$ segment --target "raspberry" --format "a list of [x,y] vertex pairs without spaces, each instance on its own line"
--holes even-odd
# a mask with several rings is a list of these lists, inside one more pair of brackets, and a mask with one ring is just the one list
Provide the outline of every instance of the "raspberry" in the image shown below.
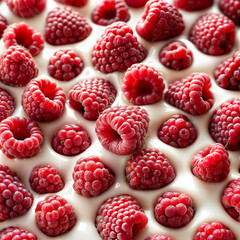
[[107,109],[100,115],[97,121],[95,130],[97,134],[99,140],[102,145],[107,149],[115,153],[120,155],[124,155],[131,154],[142,147],[145,136],[148,130],[149,122],[150,120],[147,111],[137,106],[116,106]]
[[0,15],[0,38],[1,40],[4,31],[7,27],[8,23],[6,18],[1,14]]
[[12,96],[9,92],[4,89],[0,88],[0,122],[4,119],[8,117],[12,114],[15,109],[15,102]]
[[62,155],[69,156],[74,156],[79,154],[86,150],[91,144],[91,140],[87,133],[80,124],[72,124],[70,125],[66,125],[60,129],[52,139],[52,148],[58,153]]
[[76,192],[81,195],[85,197],[93,197],[97,196],[106,191],[109,187],[113,185],[115,180],[115,177],[112,171],[108,167],[104,166],[104,165],[97,156],[89,156],[91,157],[83,158],[79,159],[76,164],[72,175],[74,182],[73,187]]
[[33,191],[34,191],[39,194],[51,193],[55,193],[60,191],[62,190],[64,186],[64,182],[59,174],[55,168],[48,164],[49,165],[41,166],[36,166],[32,171],[29,180],[30,185]]
[[56,83],[44,78],[39,78],[31,81],[27,86],[22,96],[22,106],[25,112],[31,119],[42,122],[48,122],[54,120],[58,118],[63,114],[65,107],[66,96],[62,89],[58,87]]
[[113,240],[117,239],[126,240],[130,240],[134,239],[134,234],[138,231],[146,226],[148,219],[146,215],[142,212],[140,204],[132,197],[128,195],[121,195],[109,199],[104,202],[99,209],[97,214],[96,221],[96,226],[99,233],[102,239],[103,240]]
[[16,227],[10,226],[12,227],[5,228],[0,231],[0,240],[16,240],[14,239],[21,240],[37,240],[37,237],[32,233],[27,231],[27,230],[17,227]]
[[145,148],[132,155],[130,159],[128,159],[127,164],[125,169],[127,181],[132,189],[143,190],[151,190],[158,189],[167,185],[175,179],[176,175],[174,169],[168,161],[165,155],[157,149],[153,149]]
[[129,20],[130,16],[128,10],[128,8],[124,0],[103,0],[93,9],[91,17],[93,22],[100,25],[106,26],[112,24],[113,22],[122,21],[126,22]]
[[214,101],[212,92],[210,91],[211,85],[211,80],[209,76],[204,73],[194,73],[189,76],[183,79],[170,84],[168,89],[165,95],[165,100],[170,104],[184,111],[193,115],[200,115],[205,113],[209,111],[212,106]]
[[107,26],[102,36],[98,39],[93,48],[92,58],[92,62],[95,68],[100,71],[104,73],[110,73],[116,71],[124,71],[128,68],[134,64],[142,61],[146,58],[147,52],[143,47],[137,40],[133,33],[132,29],[124,22],[117,22]]
[[174,5],[178,8],[183,9],[187,11],[197,11],[209,8],[210,7],[213,5],[214,0],[172,0],[174,1]]
[[149,41],[154,41],[167,40],[171,38],[175,37],[181,34],[185,27],[182,16],[174,6],[166,2],[157,0],[149,0],[146,5],[144,12],[141,19],[136,26],[136,30],[139,35],[145,39]]
[[[33,200],[33,196],[25,187],[15,172],[11,171],[8,166],[0,164],[0,222],[13,218],[24,215],[30,208],[32,206]],[[1,231],[0,234],[1,236]]]
[[211,239],[232,240],[236,240],[236,239],[232,231],[227,227],[223,224],[219,222],[212,222],[208,223],[204,223],[201,225],[199,227],[197,232],[193,238],[193,240],[206,240]]
[[230,170],[230,163],[228,157],[228,152],[227,152],[222,144],[217,143],[209,146],[201,151],[193,157],[192,162],[192,171],[194,175],[204,181],[209,182],[217,182],[221,181],[226,178]]
[[187,47],[183,42],[174,40],[170,43],[167,44],[163,47],[159,53],[159,57],[160,61],[164,66],[173,70],[182,70],[187,68],[191,66],[193,62],[193,54],[191,50],[187,48]]
[[202,52],[209,55],[216,56],[225,54],[229,53],[232,49],[234,44],[235,36],[235,26],[233,22],[225,16],[220,14],[214,13],[209,13],[199,18],[196,22],[191,28],[189,38],[192,43]]
[[178,192],[165,192],[158,198],[156,202],[154,211],[156,220],[161,224],[167,227],[174,228],[179,228],[184,226],[189,223],[192,219],[194,215],[194,210],[192,200],[187,194]]
[[165,235],[161,235],[163,234],[159,235],[153,235],[152,237],[148,237],[147,239],[144,240],[173,240],[173,239]]
[[38,203],[35,210],[35,220],[38,227],[43,233],[51,237],[54,237],[59,236],[70,231],[75,225],[77,220],[75,212],[71,204],[68,203],[65,199],[60,196],[56,195],[51,195],[46,198],[46,199],[39,202]]
[[64,49],[66,50],[60,50],[56,51],[50,59],[49,61],[48,70],[49,74],[54,78],[58,80],[67,81],[71,80],[77,76],[81,73],[84,67],[84,64],[81,58],[78,56],[76,54],[73,50],[69,49]]
[[236,25],[240,25],[240,18],[239,14],[240,8],[240,1],[238,0],[220,0],[218,1],[219,7],[222,13],[232,20]]
[[125,2],[126,2],[128,6],[135,8],[139,8],[144,6],[148,0],[125,0]]
[[5,44],[6,48],[8,48],[11,46],[21,45],[25,47],[29,51],[32,56],[35,56],[39,54],[44,48],[44,41],[40,33],[27,25],[27,24],[23,22],[18,22],[20,23],[14,23],[9,26],[8,27],[4,32],[3,36],[3,40]]
[[114,101],[116,97],[117,92],[114,87],[111,83],[103,79],[93,78],[95,79],[88,79],[78,83],[69,91],[69,103],[71,107],[83,114],[84,118],[88,120],[96,120],[100,114],[107,108],[111,106]]
[[46,20],[45,33],[45,39],[49,44],[54,45],[63,45],[82,41],[88,37],[92,30],[92,27],[88,23],[85,18],[76,11],[75,11],[70,7],[63,6],[59,6],[50,11],[48,15]]
[[178,114],[174,115],[162,124],[159,129],[157,135],[158,133],[158,138],[164,143],[176,148],[183,148],[187,147],[193,143],[196,139],[197,138],[197,134],[196,130],[193,125],[190,121],[187,116],[181,114]]
[[3,120],[0,124],[0,148],[3,152],[8,158],[17,158],[19,159],[32,157],[38,153],[40,149],[40,146],[43,140],[43,136],[42,132],[37,123],[31,120],[32,119],[27,119],[23,117],[13,116],[14,117],[9,117]]
[[88,0],[55,0],[56,2],[65,4],[70,5],[76,7],[81,7],[85,6],[88,2]]
[[165,86],[162,75],[156,70],[152,67],[142,64],[135,64],[126,71],[123,81],[122,90],[126,99],[130,101],[133,105],[146,105],[155,103],[159,101],[162,97]]
[[38,69],[35,64],[31,55],[23,47],[19,46],[10,46],[5,52],[0,55],[0,81],[1,81],[6,84],[13,86],[25,86],[31,79],[35,78],[38,74]]

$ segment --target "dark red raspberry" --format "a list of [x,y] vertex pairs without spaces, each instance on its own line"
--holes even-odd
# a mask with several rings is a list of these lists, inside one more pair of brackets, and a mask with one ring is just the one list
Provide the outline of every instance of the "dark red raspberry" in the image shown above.
[[34,191],[39,194],[51,193],[55,193],[60,191],[62,190],[64,186],[64,182],[58,172],[55,168],[48,164],[49,165],[42,166],[38,166],[34,167],[31,173],[29,180],[30,185],[33,191]]
[[96,226],[99,233],[102,239],[103,240],[113,240],[117,239],[126,240],[130,240],[134,239],[134,234],[145,227],[148,221],[148,219],[144,212],[142,212],[140,204],[132,197],[128,195],[121,195],[109,199],[104,202],[99,209],[97,214],[96,221]]
[[177,8],[183,9],[187,11],[197,11],[205,9],[211,7],[213,4],[214,0],[173,0],[174,4]]
[[84,118],[88,120],[96,120],[101,113],[107,108],[111,106],[114,101],[116,97],[117,92],[114,86],[110,82],[103,79],[93,78],[95,79],[88,79],[80,82],[73,87],[69,92],[69,103],[71,107],[83,114]]
[[86,150],[91,144],[91,140],[88,134],[83,128],[81,125],[77,124],[71,124],[63,126],[61,129],[58,130],[56,134],[52,139],[52,148],[58,153],[62,155],[69,156],[74,156],[79,154]]
[[128,6],[135,8],[143,7],[146,3],[148,0],[125,0],[125,2],[126,2]]
[[22,106],[25,112],[31,119],[42,122],[48,122],[56,119],[60,117],[63,113],[65,109],[65,105],[66,97],[61,87],[57,86],[56,83],[44,78],[39,78],[31,81],[27,86],[22,96]]
[[22,47],[20,46],[11,46],[4,52],[0,55],[0,81],[6,84],[13,86],[25,86],[31,79],[35,78],[38,74],[38,69],[34,62],[32,57],[30,53]]
[[175,179],[176,175],[174,169],[171,165],[166,157],[163,153],[156,149],[145,148],[132,155],[130,159],[128,159],[125,170],[126,174],[127,181],[132,189],[143,190],[151,190],[158,189],[167,185]]
[[25,47],[29,51],[32,56],[35,56],[39,54],[44,48],[44,41],[40,33],[27,25],[27,24],[23,22],[18,22],[20,23],[14,23],[9,26],[8,27],[4,32],[3,36],[3,40],[7,49],[8,47],[12,46],[21,45]]
[[37,240],[37,237],[32,233],[24,229],[17,227],[10,226],[12,227],[5,228],[0,231],[0,240],[33,240]]
[[38,203],[35,210],[35,220],[38,227],[43,233],[51,237],[54,237],[59,236],[70,231],[75,225],[77,220],[75,212],[71,204],[66,201],[65,199],[60,196],[56,195],[51,195],[46,198],[46,199],[39,202]]
[[99,195],[104,192],[111,186],[114,184],[115,178],[114,173],[100,161],[99,157],[95,156],[89,156],[91,157],[83,158],[79,159],[76,164],[72,175],[74,182],[73,187],[76,192],[81,195],[85,197],[94,197]]
[[214,101],[212,92],[211,91],[211,79],[207,74],[203,73],[194,73],[189,76],[183,79],[170,84],[168,89],[165,94],[165,98],[166,102],[184,111],[193,115],[200,115],[205,113],[209,111],[212,106]]
[[143,47],[137,40],[133,33],[132,29],[124,22],[117,22],[107,26],[102,36],[98,39],[93,48],[92,58],[92,62],[95,68],[100,71],[104,73],[110,73],[116,71],[124,71],[128,68],[134,64],[142,61],[146,58],[147,52]]
[[149,41],[155,41],[166,40],[177,36],[181,34],[185,27],[182,16],[174,6],[164,1],[154,0],[149,0],[146,5],[144,12],[141,19],[136,26],[136,30],[139,35],[145,39]]
[[193,62],[193,54],[191,50],[187,48],[187,47],[183,42],[174,40],[176,41],[171,42],[167,44],[160,50],[159,55],[160,62],[166,67],[175,70],[182,70],[187,68],[191,66]]
[[76,11],[75,11],[70,7],[63,6],[59,6],[50,11],[46,19],[45,34],[45,39],[49,44],[54,45],[62,45],[79,42],[87,38],[92,31],[92,27],[88,23],[85,18]]
[[95,130],[97,134],[99,140],[102,145],[107,149],[115,153],[120,155],[124,155],[131,154],[142,147],[145,136],[148,130],[149,122],[150,121],[147,111],[137,106],[116,106],[107,109],[100,115],[97,121]]
[[57,2],[73,6],[77,7],[81,7],[85,6],[88,2],[88,0],[54,0]]
[[152,237],[148,237],[147,239],[144,240],[173,240],[173,239],[165,235],[161,235],[163,234],[159,235],[153,235]]
[[184,226],[189,223],[192,219],[194,215],[194,210],[192,200],[187,194],[178,192],[165,192],[158,198],[156,202],[154,211],[156,220],[161,224],[167,227],[175,228],[179,228]]
[[28,158],[32,157],[38,153],[40,149],[41,144],[43,140],[43,136],[42,132],[37,123],[29,119],[23,117],[13,116],[5,119],[0,123],[0,148],[7,157],[12,158],[17,158],[19,159],[24,158]]
[[12,96],[9,92],[4,89],[0,88],[0,122],[4,119],[8,117],[12,114],[15,109],[15,102]]
[[193,143],[196,139],[197,137],[197,133],[195,128],[188,118],[187,116],[181,114],[177,114],[175,115],[174,115],[162,124],[159,129],[157,135],[158,133],[158,138],[164,143],[176,148],[183,148],[187,147]]
[[156,70],[152,67],[142,64],[135,64],[127,70],[124,76],[122,88],[123,93],[127,100],[129,100],[132,104],[137,105],[146,105],[155,103],[159,101],[162,97],[165,86],[162,75]]
[[214,13],[209,13],[199,18],[193,26],[192,26],[189,37],[190,41],[202,52],[206,54],[216,56],[225,54],[229,53],[232,49],[234,44],[235,36],[235,26],[233,22],[225,16],[220,14]]
[[7,27],[8,23],[6,18],[1,14],[0,15],[0,38],[1,40],[4,31]]
[[81,73],[84,67],[84,64],[82,60],[73,50],[69,49],[64,49],[66,50],[60,50],[56,51],[50,59],[49,61],[48,70],[49,74],[54,78],[58,80],[67,81],[71,80],[77,76]]
[[33,200],[33,196],[25,187],[15,172],[11,171],[8,166],[0,164],[0,222],[13,218],[24,215],[30,208],[32,206]]
[[240,7],[240,1],[238,0],[220,0],[218,1],[219,7],[222,13],[232,20],[236,25],[240,25],[240,13],[239,15]]

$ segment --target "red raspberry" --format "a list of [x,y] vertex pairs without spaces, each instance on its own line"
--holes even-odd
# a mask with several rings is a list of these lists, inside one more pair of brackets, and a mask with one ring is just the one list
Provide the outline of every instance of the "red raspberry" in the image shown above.
[[31,119],[42,122],[48,122],[54,120],[58,118],[63,114],[65,107],[66,96],[62,89],[63,88],[58,87],[56,83],[44,78],[40,78],[31,81],[27,86],[22,96],[22,106],[25,112]]
[[165,235],[161,235],[163,234],[159,235],[153,235],[152,237],[148,237],[147,239],[144,240],[173,240],[173,239]]
[[31,120],[32,119],[27,119],[23,117],[13,116],[14,117],[9,117],[3,120],[0,124],[0,148],[3,152],[8,158],[17,158],[19,159],[24,158],[28,158],[32,157],[38,153],[40,149],[40,146],[43,140],[43,136],[42,132],[37,123]]
[[103,240],[113,240],[117,239],[126,240],[130,240],[134,239],[134,234],[145,227],[148,221],[147,216],[142,212],[140,204],[132,197],[128,195],[119,195],[121,196],[114,197],[107,200],[102,204],[98,211],[96,219],[96,226],[99,233],[102,239]]
[[85,6],[88,2],[88,0],[54,0],[57,2],[69,5],[76,7],[81,7]]
[[4,119],[8,117],[12,114],[15,109],[15,102],[11,94],[7,91],[1,88],[0,89],[0,122]]
[[167,185],[175,179],[176,175],[174,169],[169,162],[165,155],[157,149],[153,149],[145,148],[132,155],[130,159],[128,159],[127,164],[125,169],[127,181],[132,189],[143,190],[151,190],[158,189]]
[[71,204],[68,203],[65,199],[60,196],[56,195],[51,195],[53,196],[48,196],[45,200],[38,202],[38,203],[35,210],[35,220],[38,227],[42,232],[48,236],[53,237],[59,236],[70,231],[75,225],[77,220],[75,212]]
[[0,164],[0,222],[13,218],[24,215],[30,208],[32,206],[33,200],[33,196],[25,187],[21,181],[18,177],[15,172],[11,171],[8,166]]
[[93,78],[95,79],[88,79],[80,82],[73,87],[69,92],[69,103],[71,107],[83,114],[84,118],[88,120],[96,120],[101,113],[107,108],[111,106],[114,101],[116,97],[117,92],[114,87],[111,83],[103,79]]
[[193,143],[196,139],[197,137],[197,133],[195,128],[188,118],[187,116],[181,114],[177,114],[172,116],[171,117],[161,125],[158,131],[158,138],[164,143],[176,148],[183,148],[187,147]]
[[29,51],[32,56],[35,56],[39,54],[44,48],[44,41],[40,33],[27,25],[26,23],[22,22],[18,23],[14,23],[9,26],[4,32],[3,36],[3,40],[5,44],[6,48],[8,48],[11,46],[21,45],[25,47]]
[[79,154],[86,150],[91,144],[91,140],[87,133],[80,124],[72,124],[70,125],[66,125],[60,129],[52,139],[52,148],[58,153],[62,155],[69,156],[74,156]]
[[239,13],[240,9],[240,1],[238,0],[220,0],[218,1],[219,7],[222,13],[232,20],[236,25],[240,25],[240,17]]
[[191,66],[193,62],[193,54],[191,50],[187,48],[187,47],[183,42],[174,40],[176,41],[171,42],[167,44],[160,50],[159,55],[160,62],[166,67],[175,70],[182,70],[187,68]]
[[4,31],[7,27],[8,23],[6,18],[1,14],[0,15],[0,38],[1,40]]
[[113,22],[122,21],[126,22],[129,20],[130,16],[128,10],[128,8],[124,0],[103,0],[93,9],[91,17],[93,22],[100,25],[106,26],[112,24]]
[[135,8],[139,8],[144,6],[148,0],[125,0],[125,2],[126,2],[128,6]]
[[181,34],[185,28],[182,16],[174,6],[166,2],[157,0],[151,0],[146,3],[145,10],[140,21],[136,24],[136,30],[139,35],[145,39],[149,41],[155,41],[166,40],[177,36]]
[[35,78],[38,74],[38,69],[34,62],[32,57],[27,50],[20,46],[10,46],[5,52],[0,55],[0,81],[1,81],[6,84],[13,86],[25,86],[31,79]]
[[93,48],[92,58],[92,62],[95,68],[100,71],[104,73],[110,73],[116,71],[124,71],[131,66],[136,63],[140,62],[144,60],[147,54],[146,50],[143,47],[137,40],[133,33],[132,29],[124,22],[117,22],[107,26],[103,34],[100,39],[98,39]]
[[211,7],[213,4],[214,0],[172,0],[174,1],[174,5],[178,8],[183,9],[187,11],[197,11],[205,9]]
[[111,186],[114,184],[115,178],[114,173],[107,167],[103,164],[97,156],[89,156],[91,157],[83,158],[79,159],[76,164],[72,175],[74,182],[73,187],[76,192],[81,195],[85,197],[94,197],[99,195],[104,192]]
[[142,64],[135,64],[126,71],[123,81],[122,90],[126,99],[130,101],[133,105],[146,105],[155,103],[159,101],[162,97],[165,86],[162,75],[156,70],[152,67]]
[[37,237],[32,233],[27,231],[27,230],[17,227],[16,227],[10,226],[12,227],[5,228],[0,231],[0,240],[33,240],[37,240]]
[[192,162],[192,171],[194,175],[204,181],[209,182],[217,182],[221,181],[226,178],[230,170],[230,163],[228,157],[228,153],[222,144],[217,143],[209,146],[201,151],[193,157]]
[[63,6],[59,6],[50,11],[46,20],[45,35],[45,39],[49,44],[54,45],[62,45],[79,42],[87,38],[91,32],[92,28],[87,22],[85,18],[76,11],[75,11],[70,7]]
[[235,26],[233,22],[225,16],[220,14],[214,13],[209,13],[199,18],[193,26],[192,26],[189,37],[190,41],[202,52],[206,54],[216,56],[225,54],[229,53],[232,49],[234,44],[235,36]]
[[97,134],[99,140],[102,145],[107,149],[115,153],[120,155],[124,155],[131,154],[142,147],[145,136],[148,130],[149,122],[150,120],[147,111],[137,106],[116,106],[107,109],[100,115],[97,121],[95,130]]
[[32,171],[29,180],[30,185],[33,191],[34,191],[39,194],[51,193],[55,193],[60,191],[62,190],[64,186],[64,182],[58,172],[55,168],[48,164],[49,165],[41,166],[36,166]]
[[84,67],[84,64],[81,58],[78,56],[76,54],[73,50],[69,49],[64,49],[66,50],[60,50],[56,51],[50,59],[49,61],[48,70],[49,74],[54,78],[58,80],[67,81],[71,80],[77,76],[81,73]]
[[183,79],[170,84],[168,90],[165,94],[165,100],[170,104],[184,111],[193,115],[200,115],[205,113],[209,111],[212,106],[214,101],[212,92],[210,91],[211,85],[211,80],[209,76],[204,73],[194,73],[189,76]]
[[179,228],[184,226],[189,223],[192,219],[194,215],[194,210],[192,200],[187,194],[178,192],[165,192],[158,198],[156,202],[154,211],[156,220],[161,224],[167,227],[175,228]]

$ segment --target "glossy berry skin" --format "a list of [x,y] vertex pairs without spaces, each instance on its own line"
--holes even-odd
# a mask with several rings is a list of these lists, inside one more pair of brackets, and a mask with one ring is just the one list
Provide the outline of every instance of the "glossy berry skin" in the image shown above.
[[4,119],[8,117],[14,112],[15,108],[15,103],[14,99],[10,93],[4,89],[2,88],[0,88],[0,122]]
[[192,12],[193,11],[198,11],[206,9],[212,6],[214,1],[215,0],[174,0],[174,5],[178,8],[188,11]]
[[224,15],[225,15],[233,21],[236,25],[240,25],[240,13],[239,15],[240,7],[240,1],[238,0],[219,0],[218,2],[219,8]]
[[81,7],[85,6],[88,2],[88,0],[55,0],[56,2],[65,4],[76,7]]
[[125,0],[125,1],[129,7],[138,8],[143,7],[146,3],[148,0]]
[[154,235],[151,237],[146,238],[145,240],[173,240],[173,239],[165,235],[161,235],[163,234],[159,235]]
[[17,227],[10,226],[10,227],[5,228],[0,231],[0,240],[33,240],[37,240],[37,239],[36,235],[24,229]]
[[7,27],[8,23],[7,19],[1,14],[0,15],[0,38],[1,40],[4,31]]

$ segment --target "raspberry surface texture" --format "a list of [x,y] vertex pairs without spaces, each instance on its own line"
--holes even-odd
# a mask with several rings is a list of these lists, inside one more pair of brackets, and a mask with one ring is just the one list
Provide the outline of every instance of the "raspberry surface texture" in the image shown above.
[[128,6],[135,8],[139,8],[144,6],[148,0],[125,0],[125,2],[126,2]]
[[10,227],[5,228],[0,231],[0,240],[33,240],[37,240],[37,239],[36,235],[24,229],[17,227],[10,226]]
[[147,112],[142,108],[135,106],[116,106],[107,109],[101,114],[97,121],[95,130],[97,134],[99,140],[103,147],[115,153],[120,155],[124,155],[131,154],[142,147],[145,136],[148,130],[149,122],[150,120]]
[[197,11],[202,10],[208,8],[212,6],[214,2],[214,0],[173,0],[175,6],[178,8],[188,11]]
[[7,19],[1,14],[0,15],[0,38],[1,40],[4,31],[7,27],[8,23]]
[[236,25],[240,25],[240,13],[239,15],[240,7],[240,1],[238,0],[219,0],[218,3],[220,9],[224,15],[225,15],[233,21]]
[[143,46],[139,43],[137,39],[134,35],[132,29],[124,22],[117,22],[112,24],[107,27],[102,35],[96,42],[93,48],[92,57],[92,63],[95,68],[100,71],[104,73],[110,73],[116,71],[124,71],[131,66],[136,63],[142,62],[146,57],[147,53]]
[[76,7],[81,7],[85,6],[88,2],[88,0],[55,0],[56,2],[65,4]]
[[14,112],[15,108],[15,101],[11,94],[7,91],[4,89],[0,88],[0,122],[4,119],[8,117]]
[[173,240],[173,239],[165,235],[161,235],[163,234],[159,235],[154,235],[151,237],[146,238],[145,240]]

